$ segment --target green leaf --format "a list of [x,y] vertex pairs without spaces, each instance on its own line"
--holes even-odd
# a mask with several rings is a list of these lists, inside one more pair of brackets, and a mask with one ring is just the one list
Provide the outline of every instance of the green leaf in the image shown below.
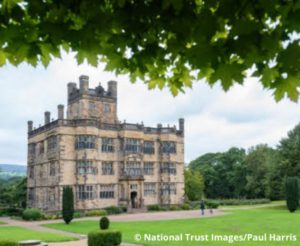
[[0,51],[0,66],[1,66],[5,65],[6,61],[6,57],[5,53],[1,50]]
[[298,74],[294,76],[289,76],[285,79],[281,78],[277,79],[274,94],[275,99],[277,102],[284,98],[285,95],[287,95],[290,100],[296,102],[298,101],[299,93],[298,89],[300,86],[300,74]]
[[269,68],[270,67],[265,67],[263,70],[262,78],[261,80],[265,88],[266,87],[270,87],[273,82],[279,77],[279,73],[277,69],[277,67]]
[[97,54],[93,53],[87,53],[86,56],[87,60],[89,64],[95,67],[98,65],[98,59]]
[[3,0],[3,10],[8,12],[12,12],[11,11],[13,8],[14,7],[23,0]]
[[174,97],[177,96],[178,92],[178,88],[173,84],[172,83],[169,87],[171,92]]
[[150,89],[154,89],[157,85],[157,81],[155,80],[150,80],[146,83],[148,84],[148,88]]
[[213,69],[209,67],[203,67],[205,68],[201,68],[198,74],[198,77],[196,77],[200,80],[204,78],[205,78],[209,79],[212,74],[214,73],[214,69]]
[[119,7],[123,7],[125,5],[126,1],[127,0],[118,0],[118,3]]
[[48,66],[51,59],[50,54],[51,54],[52,46],[50,44],[44,43],[40,43],[39,45],[41,52],[41,60],[42,64],[46,67]]
[[213,84],[217,81],[220,80],[223,88],[226,92],[232,86],[235,81],[242,83],[244,77],[242,68],[240,64],[235,63],[233,64],[220,64],[218,68],[216,70],[212,75],[209,81],[211,83],[209,84]]
[[170,2],[170,3],[177,12],[181,10],[183,6],[183,0],[173,0],[171,1]]

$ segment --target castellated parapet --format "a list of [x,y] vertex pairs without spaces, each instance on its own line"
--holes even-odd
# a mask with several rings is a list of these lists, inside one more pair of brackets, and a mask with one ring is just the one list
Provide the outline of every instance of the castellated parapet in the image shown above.
[[121,123],[117,117],[117,81],[109,81],[105,90],[100,83],[95,89],[89,88],[89,77],[83,74],[79,79],[79,88],[73,81],[67,84],[67,106],[65,118],[64,105],[57,105],[57,120],[50,121],[50,112],[46,111],[44,117],[44,125],[34,129],[32,121],[28,121],[28,194],[27,201],[28,207],[39,208],[46,212],[56,212],[61,210],[62,192],[63,187],[69,186],[73,188],[76,210],[88,210],[113,206],[126,206],[130,210],[143,207],[152,204],[158,204],[168,206],[182,203],[184,195],[184,119],[179,119],[179,128],[173,127],[165,127],[160,123],[155,127],[146,127],[143,123],[139,124]]

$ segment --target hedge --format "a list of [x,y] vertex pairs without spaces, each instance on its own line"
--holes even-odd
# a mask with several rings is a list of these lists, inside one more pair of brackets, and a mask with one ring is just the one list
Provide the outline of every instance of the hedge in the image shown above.
[[90,232],[88,235],[88,246],[119,246],[121,243],[122,239],[121,232],[117,231],[99,231]]
[[153,205],[148,205],[147,208],[148,211],[160,211],[161,209],[161,207],[157,204],[151,204]]
[[23,214],[24,209],[20,208],[12,208],[14,207],[8,208],[2,208],[1,206],[0,211],[0,216],[22,216],[22,212]]
[[217,202],[221,205],[253,205],[262,204],[266,204],[272,202],[268,199],[218,199],[214,200],[209,200],[207,201],[212,201]]
[[182,203],[181,209],[184,210],[189,210],[190,209],[190,205],[188,203],[184,203],[183,205]]
[[207,208],[214,209],[218,208],[220,204],[218,203],[220,202],[214,201],[206,201],[205,205],[206,205]]
[[111,206],[109,207],[104,208],[105,211],[106,209],[107,214],[110,215],[115,214],[119,214],[123,213],[123,209],[121,207]]
[[25,220],[39,220],[43,218],[43,214],[39,209],[33,208],[28,208],[23,211],[22,218]]
[[[208,205],[215,204],[228,206],[235,205],[253,205],[262,204],[266,204],[272,202],[268,199],[206,199],[205,202],[206,207],[208,207]],[[200,207],[200,201],[191,201],[187,203],[191,204],[189,205],[195,209],[201,208]]]
[[17,242],[5,240],[1,240],[0,242],[0,246],[19,246],[19,244]]
[[98,209],[100,210],[92,210],[85,212],[85,216],[104,216],[108,214],[108,213],[107,211],[103,209]]

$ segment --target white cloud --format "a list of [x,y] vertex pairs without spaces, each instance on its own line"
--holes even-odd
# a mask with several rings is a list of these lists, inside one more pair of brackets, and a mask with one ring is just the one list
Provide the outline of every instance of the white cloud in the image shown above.
[[100,81],[105,88],[108,80],[118,80],[118,111],[119,119],[134,123],[143,121],[145,125],[154,126],[158,123],[178,125],[178,118],[182,117],[186,118],[186,133],[185,137],[186,147],[186,161],[189,161],[204,153],[222,151],[234,146],[247,148],[254,144],[265,143],[275,146],[288,130],[298,123],[300,116],[299,105],[286,100],[275,104],[271,91],[264,91],[258,82],[253,79],[248,79],[243,86],[239,85],[234,86],[228,93],[224,93],[219,85],[212,87],[200,82],[195,84],[193,89],[174,98],[170,94],[168,90],[148,90],[147,86],[141,82],[134,84],[130,84],[128,76],[115,76],[111,73],[104,72],[104,65],[94,68],[85,64],[78,66],[72,55],[64,55],[62,60],[54,60],[47,69],[41,67],[33,68],[24,64],[18,67],[7,66],[0,68],[0,112],[1,116],[0,127],[0,163],[21,163],[26,164],[26,140],[27,120],[33,120],[35,127],[43,123],[43,112],[50,109],[53,118],[57,117],[57,105],[61,103],[66,104],[67,83],[71,81],[77,82],[82,73],[90,76],[90,87],[95,87]]

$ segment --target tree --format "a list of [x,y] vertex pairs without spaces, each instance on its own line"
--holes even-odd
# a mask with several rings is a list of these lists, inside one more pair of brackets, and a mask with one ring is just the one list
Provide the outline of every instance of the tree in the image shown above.
[[234,147],[223,153],[208,153],[201,156],[196,159],[189,164],[189,168],[192,170],[199,170],[204,178],[204,191],[205,195],[209,198],[239,198],[244,195],[245,177],[245,169],[244,164],[245,154],[245,150]]
[[246,164],[247,176],[246,175],[247,183],[246,185],[247,195],[248,198],[266,198],[267,182],[267,175],[269,171],[270,162],[272,161],[272,157],[275,151],[271,148],[263,144],[261,144],[254,147],[250,148],[247,156],[245,160]]
[[225,91],[236,83],[242,84],[247,75],[246,71],[259,79],[263,87],[273,91],[276,100],[280,100],[286,95],[295,102],[299,95],[298,89],[300,78],[300,52],[299,37],[291,34],[300,32],[299,24],[300,6],[299,1],[288,1],[276,0],[272,1],[214,0],[209,1],[195,0],[143,0],[139,1],[123,0],[90,1],[76,0],[61,1],[57,0],[0,0],[0,66],[8,62],[17,65],[23,61],[35,66],[40,62],[46,66],[55,57],[60,57],[62,50],[75,52],[79,64],[86,60],[95,67],[101,61],[106,63],[106,70],[121,74],[130,74],[132,82],[142,79],[151,88],[168,86],[174,95],[188,87],[192,87],[192,82],[204,78],[210,86],[220,81]]
[[207,198],[215,198],[217,195],[217,190],[215,184],[217,182],[218,178],[218,174],[216,170],[215,171],[215,167],[218,163],[221,153],[207,153],[190,162],[191,163],[187,167],[192,171],[198,171],[203,175],[204,181],[204,192]]
[[184,173],[185,183],[185,193],[189,200],[192,201],[198,201],[203,198],[203,193],[204,185],[203,178],[200,172],[196,171],[192,171],[188,169],[186,169]]
[[266,177],[267,179],[266,196],[271,200],[283,200],[285,197],[285,191],[284,193],[285,187],[285,180],[283,167],[280,155],[278,149],[274,150],[272,156],[270,156],[270,160]]
[[281,140],[278,147],[279,155],[279,157],[281,162],[280,164],[283,176],[296,176],[300,177],[300,158],[299,160],[300,152],[300,124],[298,124],[292,130],[288,132],[287,137],[282,139]]
[[220,165],[218,166],[221,179],[219,179],[220,186],[219,190],[227,189],[227,195],[225,192],[222,197],[229,198],[239,198],[244,195],[245,179],[245,158],[246,154],[243,148],[232,147],[229,150],[222,154],[221,159]]
[[287,206],[290,212],[292,212],[296,211],[299,205],[299,195],[298,178],[296,177],[287,177],[286,180],[286,198]]
[[4,180],[0,179],[0,206],[14,208],[25,208],[26,206],[27,183],[27,179],[23,177],[11,177],[11,178]]
[[62,211],[62,215],[64,220],[66,224],[68,224],[72,221],[74,213],[74,197],[72,187],[64,187],[63,190],[63,198]]

